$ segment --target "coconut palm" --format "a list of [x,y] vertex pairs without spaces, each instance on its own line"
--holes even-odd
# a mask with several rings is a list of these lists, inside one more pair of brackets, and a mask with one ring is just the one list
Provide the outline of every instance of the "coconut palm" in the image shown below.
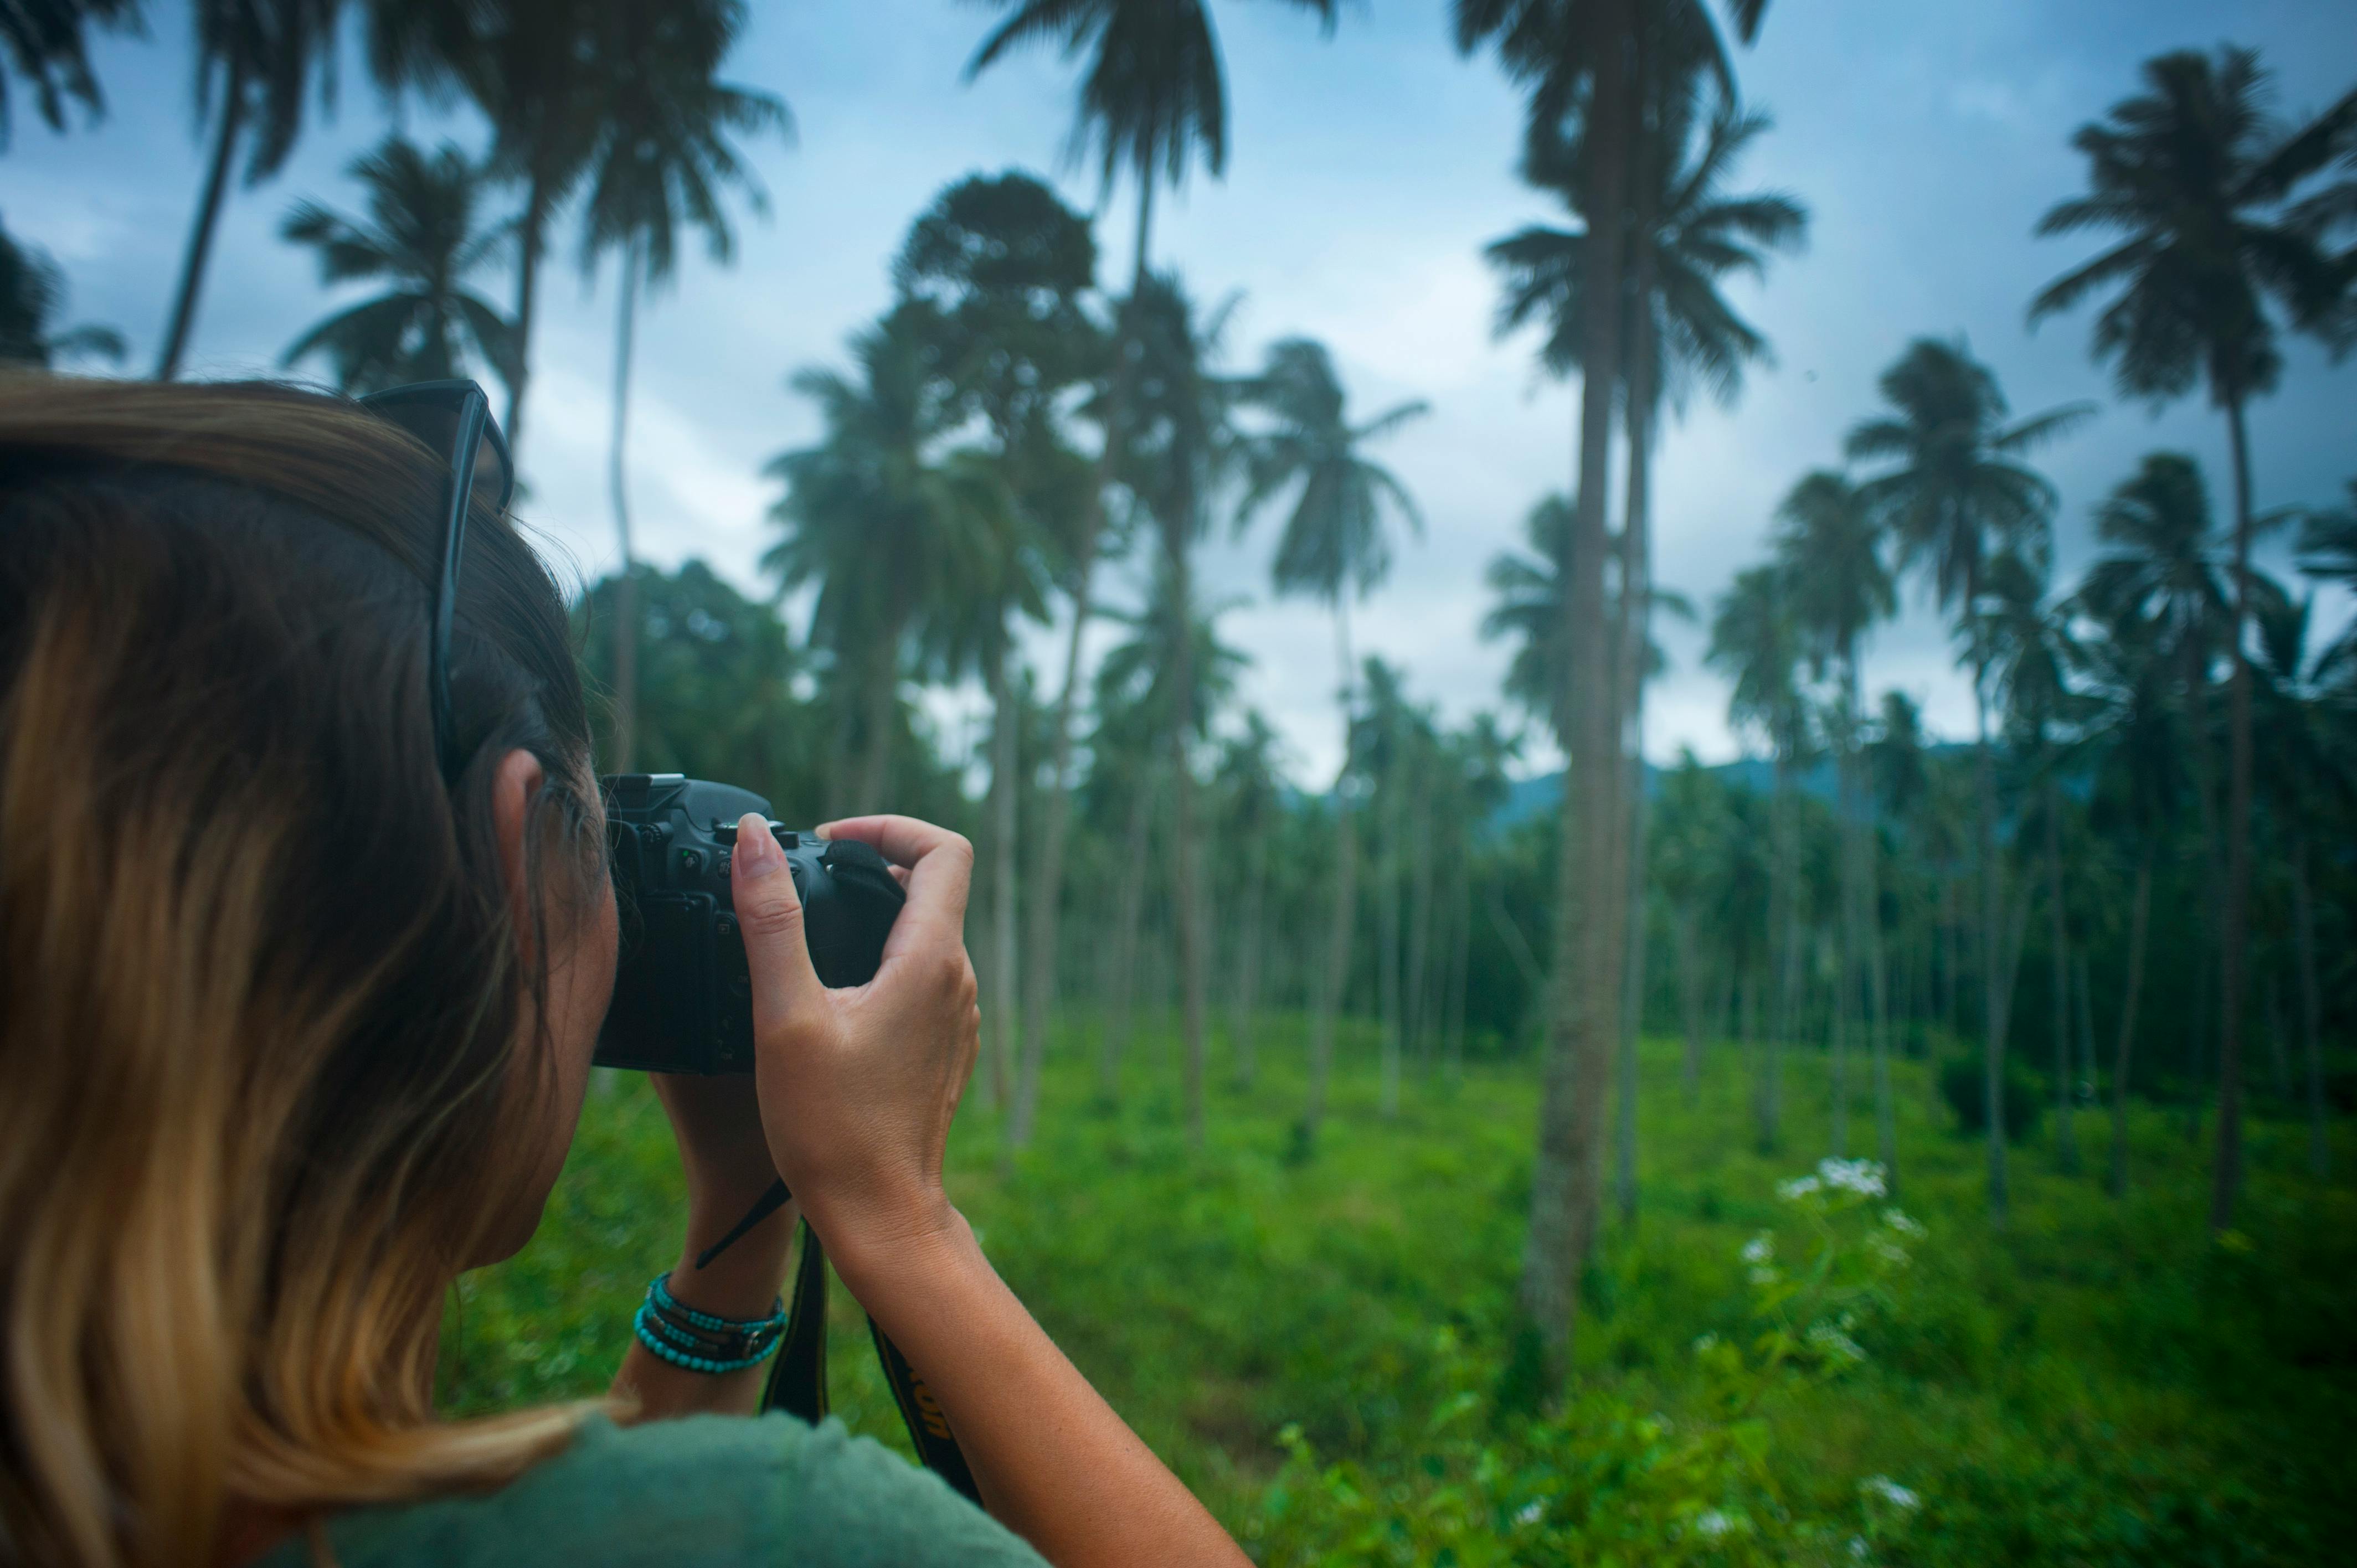
[[791,116],[776,96],[723,82],[716,75],[742,30],[748,15],[743,0],[677,0],[659,5],[620,5],[606,17],[608,54],[597,82],[599,119],[585,165],[580,260],[586,271],[608,251],[619,252],[619,308],[609,451],[609,489],[622,562],[619,614],[625,618],[615,671],[616,765],[626,771],[631,765],[636,707],[633,552],[625,467],[628,403],[638,296],[673,276],[680,231],[688,226],[702,231],[711,260],[724,264],[733,257],[735,240],[724,198],[734,188],[757,215],[767,214],[767,195],[731,139],[772,132],[791,136]]
[[315,76],[331,67],[343,0],[198,0],[193,8],[197,98],[200,121],[212,121],[212,149],[160,349],[156,379],[174,380],[184,357],[224,195],[228,172],[241,143],[246,145],[243,182],[252,187],[282,168],[302,130],[305,101]]
[[1857,487],[1838,472],[1819,469],[1803,477],[1780,504],[1775,548],[1786,570],[1792,615],[1805,639],[1813,674],[1836,673],[1838,686],[1828,727],[1836,759],[1841,831],[1841,976],[1833,1014],[1833,1153],[1846,1155],[1848,1023],[1862,1007],[1867,1015],[1874,1075],[1878,1153],[1887,1168],[1896,1168],[1884,1022],[1884,993],[1869,803],[1858,764],[1864,723],[1859,644],[1875,624],[1895,613],[1896,600],[1878,521]]
[[1991,560],[2002,551],[2041,551],[2056,499],[2052,484],[2019,459],[2083,423],[2092,411],[2075,404],[2008,423],[2007,405],[1993,371],[1972,358],[1964,345],[1926,338],[1915,341],[1881,377],[1880,389],[1892,412],[1861,421],[1848,435],[1851,457],[1888,465],[1860,489],[1893,538],[1900,569],[1925,568],[1940,607],[1955,612],[1972,668],[1976,725],[1975,758],[1983,965],[1989,1200],[1992,1217],[2001,1222],[2007,1210],[2006,1142],[2000,1100],[2007,1023],[2000,985],[2002,872],[1997,861],[1996,783],[1989,738],[1988,648],[1979,636],[1977,612]]
[[63,310],[67,294],[64,277],[52,258],[39,247],[17,241],[0,227],[0,363],[27,364],[45,369],[84,357],[120,362],[127,349],[122,336],[111,328],[87,324],[59,329],[53,320]]
[[91,24],[117,31],[140,31],[143,25],[139,0],[7,0],[0,5],[0,150],[5,150],[11,129],[8,69],[27,78],[41,117],[55,131],[64,131],[67,101],[79,102],[92,124],[104,113],[104,99],[87,56],[87,31]]
[[791,386],[817,403],[825,430],[816,445],[779,455],[763,471],[788,487],[770,515],[786,532],[761,561],[785,592],[817,587],[809,639],[831,655],[834,729],[830,749],[830,815],[872,809],[886,797],[900,671],[926,612],[953,603],[968,583],[992,575],[1005,541],[1015,535],[1014,500],[994,454],[977,447],[942,450],[958,421],[954,401],[932,370],[922,326],[906,306],[853,338],[856,377],[816,366],[795,372]]
[[2029,306],[2032,322],[2102,292],[2114,295],[2091,339],[2095,358],[2111,360],[2121,392],[2162,403],[2202,385],[2226,419],[2232,464],[2234,604],[2225,647],[2231,664],[2218,1137],[2210,1219],[2212,1230],[2231,1225],[2242,1179],[2241,1071],[2252,787],[2251,680],[2244,634],[2252,615],[2250,553],[2254,521],[2245,406],[2275,387],[2281,365],[2278,338],[2287,323],[2345,340],[2352,274],[2323,244],[2326,219],[2357,222],[2357,203],[2298,212],[2286,201],[2357,135],[2357,91],[2316,123],[2286,134],[2268,117],[2269,81],[2254,51],[2223,46],[2212,56],[2179,50],[2145,63],[2143,92],[2115,104],[2106,122],[2083,125],[2072,139],[2089,162],[2089,193],[2056,205],[2039,222],[2040,235],[2102,230],[2124,235],[2118,243],[2047,286]]
[[[972,176],[943,189],[911,228],[893,269],[897,289],[933,311],[931,335],[950,387],[988,425],[1004,472],[1036,538],[1039,559],[1060,576],[1077,605],[1089,597],[1072,568],[1094,549],[1091,467],[1067,442],[1061,413],[1072,389],[1099,373],[1105,338],[1082,305],[1093,285],[1096,247],[1088,221],[1031,176],[1012,171],[996,177]],[[1020,933],[1008,918],[995,929],[993,968],[1012,974],[1017,938],[1029,961],[1020,978],[1021,1027],[1014,1095],[1004,1126],[1010,1147],[1029,1142],[1055,988],[1073,709],[1080,691],[1082,616],[1068,626],[1064,676],[1049,745],[1052,785],[1029,855],[1031,899]],[[1015,864],[1012,822],[1003,822],[1001,882],[1011,888]],[[994,822],[1013,809],[1012,794],[1002,800],[993,767]],[[994,719],[994,735],[1011,746],[1015,728]]]
[[315,354],[328,360],[339,390],[358,393],[407,381],[449,379],[468,374],[469,358],[482,360],[505,378],[513,373],[515,327],[467,285],[470,277],[496,257],[511,238],[509,223],[481,224],[481,173],[454,144],[446,143],[431,156],[397,134],[351,163],[348,173],[366,188],[367,216],[355,220],[307,200],[294,207],[281,227],[283,238],[316,250],[323,283],[385,282],[387,290],[317,323],[285,351],[288,366]]
[[1760,947],[1771,971],[1772,1012],[1766,1047],[1755,1065],[1759,1075],[1755,1096],[1758,1143],[1763,1153],[1774,1150],[1780,1143],[1779,1056],[1792,1026],[1800,971],[1798,827],[1792,779],[1808,741],[1809,714],[1797,675],[1805,649],[1785,567],[1772,564],[1740,571],[1715,608],[1705,661],[1730,680],[1729,718],[1738,728],[1766,739],[1773,760],[1769,887],[1762,909],[1767,926]]
[[[2338,508],[2316,508],[2306,513],[2298,540],[2298,564],[2303,573],[2320,581],[2334,584],[2346,592],[2357,592],[2357,478],[2347,482],[2349,502]],[[2344,627],[2341,637],[2322,657],[2329,667],[2340,672],[2352,668],[2349,661],[2357,658],[2357,622]]]
[[[1236,515],[1239,531],[1262,509],[1289,492],[1293,497],[1272,562],[1271,582],[1279,596],[1306,596],[1323,603],[1334,617],[1339,673],[1337,692],[1346,745],[1354,718],[1349,607],[1382,585],[1394,561],[1387,518],[1421,535],[1424,519],[1414,499],[1394,473],[1364,455],[1365,449],[1429,411],[1422,400],[1405,402],[1367,421],[1352,421],[1329,352],[1315,340],[1290,338],[1270,347],[1262,371],[1238,389],[1239,402],[1265,415],[1268,424],[1243,438],[1247,487]],[[1343,774],[1338,773],[1333,798],[1337,838],[1333,915],[1325,981],[1312,1021],[1310,1099],[1303,1119],[1307,1136],[1314,1141],[1323,1112],[1333,1024],[1348,978],[1356,869],[1355,836]]]

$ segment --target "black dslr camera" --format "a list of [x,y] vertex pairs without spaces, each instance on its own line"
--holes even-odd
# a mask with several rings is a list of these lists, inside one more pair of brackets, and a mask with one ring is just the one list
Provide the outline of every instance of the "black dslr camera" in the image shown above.
[[[613,993],[594,1059],[600,1065],[668,1073],[718,1074],[749,1072],[754,1065],[750,982],[744,943],[732,906],[731,863],[738,820],[748,811],[769,815],[769,802],[746,789],[675,775],[624,774],[602,779],[611,867],[620,922],[619,956]],[[804,910],[807,942],[818,978],[829,987],[859,985],[872,978],[905,896],[881,854],[857,841],[824,841],[772,823]]]

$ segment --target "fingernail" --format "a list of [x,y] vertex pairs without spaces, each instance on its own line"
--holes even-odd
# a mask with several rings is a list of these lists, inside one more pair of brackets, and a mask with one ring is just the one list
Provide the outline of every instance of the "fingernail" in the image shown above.
[[783,866],[784,855],[760,813],[748,812],[738,822],[734,863],[740,874],[748,880],[768,876]]

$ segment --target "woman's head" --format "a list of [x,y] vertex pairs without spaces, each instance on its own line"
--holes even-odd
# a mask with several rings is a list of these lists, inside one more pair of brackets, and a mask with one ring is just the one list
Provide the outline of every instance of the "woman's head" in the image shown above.
[[439,551],[444,459],[351,403],[279,388],[86,382],[0,379],[0,1540],[30,1558],[176,1560],[207,1539],[224,1495],[282,1507],[399,1494],[522,1463],[562,1431],[546,1417],[483,1429],[426,1425],[439,1295],[458,1269],[510,1251],[529,1234],[569,1139],[612,966],[612,926],[583,699],[556,585],[513,528],[479,507],[460,574],[451,656],[452,704],[463,768],[453,784],[437,768],[425,686],[428,564]]

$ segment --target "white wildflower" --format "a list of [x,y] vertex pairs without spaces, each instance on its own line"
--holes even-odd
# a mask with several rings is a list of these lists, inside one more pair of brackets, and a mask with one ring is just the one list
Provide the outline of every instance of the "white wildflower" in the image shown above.
[[1749,1264],[1761,1264],[1770,1262],[1773,1255],[1773,1239],[1770,1233],[1762,1230],[1744,1245],[1739,1253],[1741,1261]]
[[1844,1361],[1864,1361],[1867,1358],[1866,1352],[1850,1336],[1830,1324],[1821,1322],[1811,1326],[1806,1335],[1808,1345],[1828,1359]]
[[1819,1164],[1816,1174],[1827,1188],[1873,1197],[1883,1197],[1887,1191],[1884,1167],[1876,1162],[1865,1159],[1845,1160],[1829,1157]]
[[1867,1477],[1860,1486],[1861,1491],[1870,1497],[1877,1498],[1903,1511],[1916,1509],[1921,1504],[1920,1495],[1882,1474]]
[[1893,1207],[1885,1209],[1882,1217],[1884,1224],[1890,1229],[1911,1238],[1921,1239],[1927,1234],[1925,1228],[1919,1222],[1897,1208]]
[[1734,1526],[1734,1520],[1724,1511],[1715,1509],[1705,1511],[1696,1517],[1694,1523],[1695,1531],[1705,1537],[1714,1539],[1726,1535]]
[[1536,1523],[1544,1515],[1544,1505],[1537,1501],[1532,1501],[1517,1511],[1514,1518],[1518,1524],[1525,1526]]
[[1780,1183],[1777,1189],[1779,1197],[1785,1201],[1796,1201],[1813,1195],[1820,1190],[1822,1185],[1817,1176],[1805,1176]]

